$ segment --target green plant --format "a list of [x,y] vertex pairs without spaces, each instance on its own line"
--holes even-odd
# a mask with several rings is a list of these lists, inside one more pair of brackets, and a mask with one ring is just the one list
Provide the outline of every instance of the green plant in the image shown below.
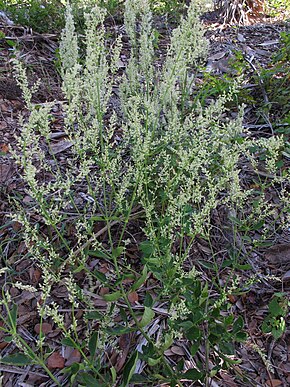
[[287,116],[289,112],[289,108],[288,107],[290,102],[289,91],[290,93],[289,83],[290,75],[289,71],[290,55],[290,34],[286,32],[281,32],[281,46],[277,53],[273,55],[272,63],[269,64],[268,68],[261,69],[260,74],[253,75],[255,80],[262,81],[263,88],[268,100],[267,105],[263,100],[262,107],[271,115],[275,110],[275,114],[279,116],[280,122],[284,122],[287,123]]
[[271,333],[276,340],[282,336],[285,331],[286,327],[286,317],[288,312],[289,306],[289,302],[286,296],[286,294],[282,293],[276,293],[272,299],[269,304],[269,311],[268,316],[264,320],[262,324],[262,331],[265,333]]
[[290,6],[288,1],[286,0],[269,0],[267,1],[266,2],[266,10],[268,15],[275,17],[279,16],[284,13],[285,15],[289,17],[290,11]]
[[48,32],[52,30],[60,30],[64,24],[63,2],[60,0],[28,0],[24,1],[12,0],[0,0],[0,9],[3,9],[7,14],[15,23],[29,27],[38,32]]
[[[242,127],[242,109],[235,121],[225,117],[226,105],[235,91],[230,89],[228,95],[223,94],[207,107],[197,105],[189,114],[185,108],[190,99],[194,73],[207,52],[207,43],[199,17],[202,10],[200,1],[191,1],[187,16],[173,32],[162,70],[155,69],[154,34],[148,0],[126,0],[124,20],[131,46],[130,59],[124,75],[120,76],[117,65],[121,50],[121,37],[117,38],[108,58],[104,24],[105,10],[97,6],[85,15],[85,59],[80,60],[72,8],[67,6],[65,29],[62,34],[60,49],[64,119],[63,130],[66,135],[68,148],[65,162],[56,150],[51,135],[53,103],[38,105],[32,103],[32,95],[37,87],[29,87],[22,63],[15,61],[15,68],[30,117],[20,121],[22,129],[14,155],[22,174],[32,204],[26,209],[19,198],[12,198],[15,211],[13,219],[21,223],[28,256],[41,270],[41,281],[34,287],[17,282],[9,286],[30,291],[38,297],[37,310],[40,326],[49,320],[61,331],[62,339],[57,345],[75,348],[81,360],[62,369],[72,383],[88,386],[128,385],[131,381],[151,385],[168,382],[173,386],[182,384],[182,378],[205,383],[221,369],[233,365],[234,343],[245,339],[242,319],[233,315],[227,296],[240,290],[241,285],[231,271],[224,287],[219,284],[218,264],[214,264],[213,279],[209,283],[196,268],[193,258],[195,240],[200,237],[209,242],[211,252],[214,258],[212,214],[222,208],[235,215],[236,220],[244,219],[244,209],[253,210],[252,222],[258,222],[268,216],[276,220],[273,205],[262,200],[255,203],[255,194],[252,189],[243,189],[239,164],[242,157],[256,166],[257,154],[248,150],[255,145],[267,150],[265,165],[274,175],[272,182],[284,187],[290,174],[278,174],[276,163],[283,149],[283,137],[262,141],[248,138]],[[42,332],[32,345],[32,351],[24,344],[15,314],[15,303],[7,288],[2,300],[4,330],[28,361],[39,364],[47,371],[47,360],[53,351]],[[166,350],[179,341],[186,342],[196,365],[187,370],[183,361],[172,367],[166,356]],[[117,371],[111,356],[115,346],[121,354],[126,349],[125,366]],[[67,292],[65,313],[54,293],[63,285]],[[113,87],[119,84],[118,105],[113,104]],[[197,353],[202,347],[206,350],[204,360],[198,360]],[[281,190],[280,201],[287,200],[286,190]],[[127,346],[122,343],[124,336],[130,341]],[[62,383],[49,373],[56,385]],[[214,369],[210,369],[209,360],[215,363]],[[104,263],[109,270],[101,270]],[[134,248],[134,259],[129,251]],[[65,316],[69,316],[69,327]]]

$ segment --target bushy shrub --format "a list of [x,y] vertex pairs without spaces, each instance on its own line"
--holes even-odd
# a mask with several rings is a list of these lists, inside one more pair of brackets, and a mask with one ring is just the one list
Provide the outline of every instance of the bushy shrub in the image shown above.
[[[173,32],[162,69],[156,67],[150,7],[147,0],[126,0],[125,27],[130,40],[131,50],[125,73],[120,73],[119,62],[121,38],[109,49],[105,41],[104,10],[96,7],[86,14],[85,59],[80,61],[71,6],[67,6],[65,30],[62,35],[60,54],[62,63],[64,126],[69,148],[65,161],[55,152],[51,138],[51,110],[53,103],[34,105],[31,100],[33,90],[29,89],[22,65],[16,61],[18,77],[30,115],[28,121],[22,120],[22,131],[14,154],[22,173],[32,205],[28,212],[19,201],[14,219],[22,224],[23,237],[32,260],[41,267],[42,280],[37,289],[27,288],[41,297],[37,307],[41,322],[51,318],[64,335],[62,344],[76,348],[83,358],[79,364],[65,368],[72,382],[80,376],[79,382],[88,385],[114,385],[117,377],[115,368],[107,363],[106,353],[119,335],[133,334],[138,341],[123,371],[123,386],[133,380],[152,385],[158,380],[176,385],[182,379],[203,381],[233,362],[234,342],[245,339],[242,319],[231,314],[227,296],[239,288],[239,277],[232,272],[225,287],[219,285],[217,265],[213,265],[211,284],[196,268],[193,247],[197,237],[203,238],[209,243],[211,254],[216,254],[211,243],[214,230],[211,217],[215,211],[225,208],[233,237],[231,249],[237,256],[247,250],[240,245],[248,243],[251,231],[260,227],[264,236],[269,231],[263,225],[266,217],[278,222],[275,208],[265,200],[265,193],[243,185],[241,160],[248,160],[248,165],[258,172],[259,155],[263,154],[266,168],[273,176],[270,184],[279,183],[282,188],[290,172],[276,173],[283,146],[283,137],[254,140],[242,128],[242,108],[236,119],[227,118],[225,104],[231,95],[222,95],[208,107],[197,106],[191,109],[195,69],[207,54],[207,43],[199,17],[204,1],[191,1],[187,16]],[[3,289],[2,308],[11,318],[4,320],[7,331],[27,359],[42,365],[56,383],[60,384],[45,364],[44,335],[39,338],[32,352],[18,331],[14,303],[7,289]],[[192,362],[189,368],[182,362],[175,367],[168,362],[164,353],[177,340],[183,340],[189,349]],[[61,284],[67,287],[71,326],[67,327],[64,316],[50,293]],[[94,306],[94,295],[102,285],[109,291],[103,297],[108,303],[106,310],[100,310]],[[126,259],[128,245],[136,243],[140,259],[136,267]],[[105,274],[97,267],[91,271],[89,264],[92,257],[108,262],[112,269]],[[130,302],[130,293],[143,292],[144,297],[136,310]],[[154,294],[142,287],[150,278],[155,282]],[[200,348],[205,348],[206,357],[203,361],[194,359]],[[75,312],[80,306],[86,310],[80,323]],[[129,228],[133,224],[141,238],[138,243]],[[81,286],[78,282],[80,272],[84,273],[86,280]],[[281,189],[280,199],[286,201],[286,191]],[[216,364],[212,370],[208,368],[208,358]],[[160,303],[165,314],[162,318],[158,315]],[[87,328],[81,335],[79,327],[84,322]],[[156,333],[156,321],[164,327]],[[89,327],[98,326],[97,332]]]

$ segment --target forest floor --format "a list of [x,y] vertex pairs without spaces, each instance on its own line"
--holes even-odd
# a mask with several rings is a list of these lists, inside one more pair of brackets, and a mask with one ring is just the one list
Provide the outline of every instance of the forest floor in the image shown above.
[[[26,256],[27,250],[24,242],[19,236],[22,227],[9,219],[11,197],[21,197],[25,208],[29,208],[31,198],[27,195],[20,172],[11,155],[10,148],[14,147],[20,130],[19,115],[26,117],[29,113],[25,106],[18,86],[15,81],[12,60],[15,54],[27,65],[30,82],[41,78],[40,88],[34,97],[34,102],[40,104],[50,101],[56,101],[53,111],[53,130],[54,152],[65,162],[69,145],[62,128],[63,122],[63,113],[57,101],[62,101],[61,80],[55,66],[59,35],[53,34],[38,34],[22,26],[8,25],[0,21],[0,31],[6,36],[0,40],[0,244],[0,268],[6,266],[13,269],[13,280],[36,287],[41,279],[41,270]],[[241,99],[245,105],[244,127],[248,129],[253,137],[268,137],[280,131],[289,137],[289,125],[283,119],[289,109],[289,72],[282,75],[288,80],[281,88],[281,92],[270,88],[271,79],[260,76],[264,69],[274,68],[272,57],[281,47],[280,33],[289,29],[289,24],[275,20],[258,20],[247,26],[225,26],[211,14],[204,16],[206,35],[211,44],[206,68],[211,96],[206,98],[212,99],[225,90],[241,71],[246,75],[243,87],[245,92]],[[252,285],[251,289],[241,296],[234,297],[230,300],[234,314],[243,316],[249,338],[245,344],[239,344],[235,350],[240,363],[229,370],[220,372],[211,382],[211,386],[254,386],[285,387],[290,385],[290,329],[288,324],[282,337],[276,340],[271,334],[261,333],[261,325],[268,314],[268,305],[274,294],[281,293],[289,297],[290,293],[290,229],[282,233],[273,231],[272,245],[251,253],[248,262],[260,280]],[[12,292],[18,307],[18,328],[27,340],[33,342],[38,333],[39,319],[36,308],[36,297],[27,291],[13,288]],[[33,366],[23,367],[0,364],[2,386],[48,386],[47,377],[40,369]],[[156,50],[161,58],[168,44],[168,37],[173,26],[160,16],[155,22],[160,35]],[[188,351],[184,342],[179,342],[166,352],[171,365],[177,364],[179,360],[188,358]],[[123,357],[118,357],[118,352],[110,351],[111,362],[120,373],[132,346],[130,340],[123,344]],[[196,260],[210,260],[211,253],[204,241],[198,239],[195,246]],[[112,37],[123,32],[122,18],[114,20],[108,18],[106,26]],[[61,346],[59,341],[60,331],[50,324],[45,335],[55,349]],[[0,330],[0,344],[1,356],[13,353],[15,347],[6,341]],[[66,308],[66,291],[60,287],[50,295]],[[120,71],[126,66],[130,44],[125,41],[120,61]],[[66,366],[72,364],[75,353],[65,349],[62,353]],[[61,367],[51,368],[65,386],[66,376],[60,373]],[[100,296],[95,302],[102,310],[107,304]],[[290,154],[285,157],[284,168],[290,168]],[[276,200],[276,192],[268,192],[269,200]],[[105,261],[102,268],[104,273],[111,269]],[[267,111],[262,107],[272,102],[273,108]],[[163,319],[161,307],[156,325]],[[231,114],[236,117],[237,107],[233,105]],[[206,277],[210,276],[205,268],[199,267]],[[2,276],[0,282],[1,289],[7,278]],[[289,313],[284,317],[289,324]],[[80,274],[80,285],[84,280]],[[101,237],[106,240],[106,233]],[[132,255],[137,253],[132,249]]]

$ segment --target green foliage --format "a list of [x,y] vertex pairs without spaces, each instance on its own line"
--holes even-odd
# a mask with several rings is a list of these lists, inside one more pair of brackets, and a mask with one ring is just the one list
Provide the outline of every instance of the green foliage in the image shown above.
[[0,8],[17,24],[29,27],[38,32],[46,32],[56,30],[60,30],[64,24],[64,11],[63,13],[64,6],[62,0],[28,0],[24,1],[14,0],[0,0]]
[[289,121],[290,89],[290,74],[289,70],[290,62],[290,32],[281,32],[281,46],[277,53],[273,54],[273,62],[267,68],[261,69],[260,75],[253,77],[257,80],[259,76],[262,80],[264,88],[269,100],[269,104],[265,108],[269,111],[270,115],[274,110],[276,115],[278,114],[281,122],[285,122]]
[[290,15],[290,5],[288,0],[267,0],[266,2],[266,6],[267,14],[274,17],[280,16],[282,12],[285,12],[286,16],[286,17]]
[[[255,168],[260,160],[274,176],[268,186],[279,184],[283,188],[290,175],[281,175],[276,163],[285,147],[282,136],[259,140],[251,138],[242,128],[242,109],[234,120],[227,116],[227,104],[236,92],[235,86],[225,88],[215,100],[203,105],[195,97],[194,76],[207,54],[207,43],[200,17],[203,10],[201,1],[192,1],[187,15],[173,32],[161,69],[156,69],[154,44],[156,37],[152,28],[152,16],[148,1],[126,0],[124,20],[131,47],[130,57],[124,74],[120,75],[119,60],[122,44],[121,37],[116,39],[109,55],[104,24],[106,15],[103,8],[95,7],[85,14],[84,55],[80,55],[79,43],[71,6],[66,8],[66,25],[61,38],[59,53],[64,99],[61,103],[64,114],[63,130],[70,144],[65,163],[55,150],[51,134],[53,102],[35,106],[31,98],[38,85],[30,88],[22,63],[15,61],[17,80],[23,91],[23,97],[30,114],[28,118],[20,120],[21,130],[14,156],[19,166],[32,205],[29,211],[15,198],[13,219],[21,223],[23,239],[30,257],[42,269],[42,280],[36,289],[17,282],[13,286],[38,294],[42,301],[37,310],[41,322],[50,319],[63,334],[61,345],[74,348],[80,355],[81,361],[63,369],[72,382],[87,386],[107,386],[116,383],[124,386],[133,381],[151,385],[162,383],[179,384],[184,377],[205,384],[220,370],[233,364],[234,344],[245,339],[242,318],[233,316],[227,295],[243,293],[243,286],[235,272],[241,255],[241,247],[234,241],[228,254],[231,269],[222,288],[212,240],[216,231],[212,224],[213,212],[223,209],[234,239],[251,235],[259,229],[264,237],[268,232],[265,217],[277,222],[277,208],[266,200],[263,191],[258,199],[254,190],[244,187],[240,171],[240,161],[243,157]],[[41,334],[33,350],[29,349],[18,328],[15,305],[7,289],[1,302],[9,318],[2,317],[5,331],[32,362],[41,365],[52,379],[45,361],[51,350]],[[118,375],[110,362],[108,348],[114,347],[125,334],[139,341],[126,360],[122,375]],[[166,351],[179,339],[188,342],[197,367],[187,370],[182,358],[173,369],[166,357]],[[196,239],[201,238],[208,243],[212,261],[196,262],[211,273],[211,282],[197,270],[193,258]],[[70,328],[56,298],[52,301],[53,292],[60,284],[66,288],[68,296]],[[160,320],[160,303],[164,311],[165,330],[154,331]],[[138,307],[134,307],[130,297],[135,292],[142,293]],[[135,260],[128,260],[130,243],[137,247]],[[145,371],[140,376],[135,371],[140,359]],[[115,86],[118,85],[118,103],[112,104]],[[205,347],[205,360],[199,360],[196,353]],[[105,274],[99,266],[105,261],[109,268]],[[278,199],[286,202],[286,191],[282,190]],[[96,306],[95,299],[103,302],[103,310]],[[77,314],[79,308],[86,310],[81,318]],[[132,234],[132,224],[138,235],[138,241]],[[212,370],[208,368],[209,360],[216,365]],[[151,280],[155,286],[142,286]],[[43,181],[42,176],[49,176],[49,181]],[[80,283],[80,272],[85,279]],[[265,160],[258,159],[262,152]]]
[[286,294],[282,293],[276,293],[273,298],[269,304],[269,309],[268,316],[264,320],[262,324],[262,329],[264,333],[271,333],[276,340],[282,336],[285,331],[286,327],[286,319],[289,307],[289,302]]

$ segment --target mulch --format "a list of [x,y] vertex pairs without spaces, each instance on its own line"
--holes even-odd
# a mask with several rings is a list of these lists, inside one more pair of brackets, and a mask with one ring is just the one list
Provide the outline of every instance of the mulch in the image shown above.
[[[55,65],[58,36],[53,34],[38,34],[21,26],[8,25],[0,21],[0,29],[7,37],[0,40],[0,224],[1,267],[10,266],[16,271],[15,280],[36,286],[41,279],[41,270],[26,257],[26,248],[24,242],[19,239],[18,233],[21,226],[10,219],[11,204],[9,198],[15,196],[22,197],[24,207],[29,205],[29,198],[26,194],[20,171],[10,155],[10,148],[14,147],[17,136],[21,129],[19,125],[19,115],[27,116],[28,112],[25,106],[18,86],[13,76],[13,58],[16,54],[27,66],[29,82],[34,83],[38,78],[42,79],[39,90],[34,97],[34,102],[40,104],[50,101],[56,101],[52,114],[54,118],[52,122],[56,152],[65,163],[68,149],[65,136],[62,131],[63,113],[61,108],[62,92],[60,86],[60,78]],[[261,280],[243,295],[234,297],[230,300],[234,314],[243,316],[249,338],[245,344],[238,344],[236,357],[241,361],[230,370],[223,371],[212,382],[212,386],[254,386],[285,387],[290,385],[290,330],[289,325],[282,337],[276,341],[270,334],[261,334],[261,325],[267,314],[269,302],[274,294],[282,292],[289,295],[290,287],[290,229],[282,234],[277,234],[273,239],[273,246],[251,254],[250,260],[253,270]],[[229,61],[235,51],[240,51],[249,62],[253,64],[250,71],[257,71],[270,65],[272,55],[278,50],[280,43],[280,33],[290,27],[282,22],[260,20],[250,25],[237,28],[223,25],[210,14],[205,18],[206,34],[210,42],[210,49],[207,70],[220,76],[231,75]],[[18,323],[21,334],[32,344],[39,333],[39,319],[35,311],[38,294],[32,295],[24,290],[10,288],[19,310]],[[46,385],[47,379],[42,370],[36,367],[16,367],[0,365],[0,370],[3,376],[2,382],[3,386],[13,386]],[[270,117],[272,122],[257,120],[256,106],[249,104],[245,110],[244,125],[252,131],[253,136],[272,136],[272,125],[275,121],[275,116]],[[112,362],[120,372],[129,354],[130,345],[137,338],[121,336],[119,344],[123,351],[123,358],[112,350],[110,354]],[[173,28],[160,17],[156,21],[156,27],[162,29],[161,39],[158,50],[161,56],[168,44],[168,33]],[[52,369],[61,362],[66,366],[79,359],[79,354],[66,348],[61,359],[56,356],[49,359]],[[173,364],[186,357],[186,349],[182,342],[176,344],[167,354]],[[57,348],[60,331],[50,322],[45,326],[48,343]],[[203,240],[197,240],[195,246],[196,260],[210,260],[210,252]],[[59,286],[50,297],[63,304],[63,311],[68,308],[66,287]],[[15,347],[5,342],[0,331],[0,344],[1,356],[12,353]],[[107,27],[113,36],[123,30],[123,25],[108,20]],[[125,41],[121,59],[125,66],[128,57],[129,45]],[[107,306],[100,294],[95,296],[95,305],[101,309]],[[112,270],[110,263],[103,262],[101,269],[105,273]],[[128,249],[128,254],[137,257],[136,245]],[[86,288],[85,279],[80,272],[79,284]],[[133,222],[131,228],[132,233],[141,227]],[[247,85],[259,94],[259,85]],[[137,294],[132,294],[132,303],[139,299]],[[93,258],[89,264],[93,268],[97,263]],[[63,375],[56,371],[56,376],[63,379]],[[135,235],[137,241],[142,239],[142,235]],[[5,280],[1,276],[0,285],[4,285]],[[160,307],[160,315],[167,312]],[[223,221],[216,215],[215,222]],[[83,317],[81,309],[77,318]],[[275,192],[271,192],[272,197],[275,201]],[[155,287],[153,282],[147,286]],[[105,232],[101,238],[107,238]],[[203,268],[205,276],[209,274]],[[163,322],[161,317],[157,323]],[[217,239],[217,244],[222,242]]]

